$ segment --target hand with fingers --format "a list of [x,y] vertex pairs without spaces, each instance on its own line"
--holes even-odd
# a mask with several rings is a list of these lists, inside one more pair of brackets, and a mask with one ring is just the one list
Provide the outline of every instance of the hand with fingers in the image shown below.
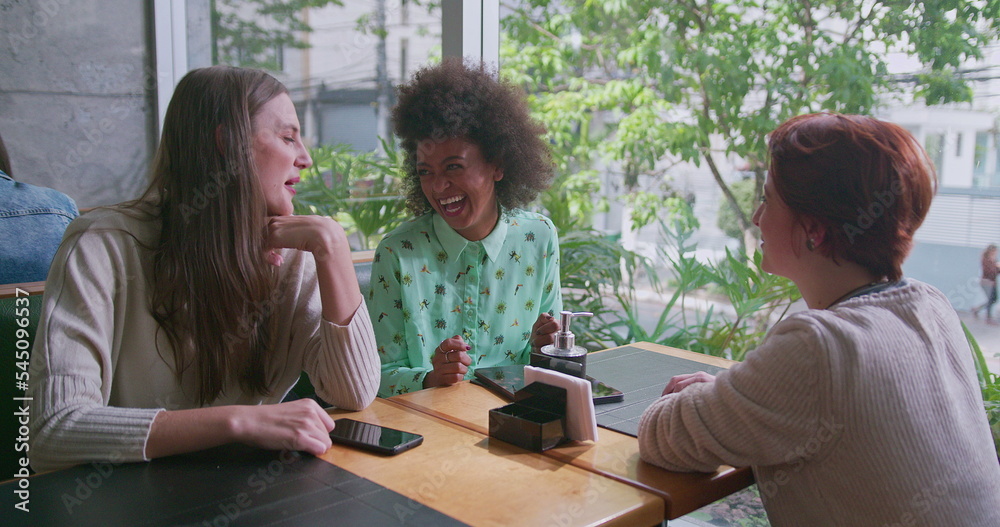
[[697,383],[713,382],[716,377],[705,372],[699,372],[691,374],[683,374],[672,377],[661,394],[664,395],[677,393],[690,386]]
[[301,399],[292,402],[251,406],[235,406],[236,413],[233,420],[235,434],[240,442],[265,449],[305,451],[315,455],[323,454],[332,444],[328,434],[334,429],[334,422],[328,413],[312,399]]
[[441,342],[437,347],[431,359],[433,370],[426,375],[423,384],[424,388],[453,385],[463,380],[472,361],[467,352],[471,349],[458,334]]
[[560,330],[560,326],[559,322],[555,317],[548,313],[543,312],[539,315],[532,328],[532,352],[539,352],[542,346],[554,343],[555,337],[555,333]]
[[322,260],[333,255],[349,256],[350,247],[347,243],[345,231],[338,222],[329,217],[309,215],[299,216],[273,216],[268,225],[268,245],[273,249],[266,255],[267,261],[273,265],[280,266],[283,260],[280,254],[280,248],[291,248],[312,253],[317,260]]

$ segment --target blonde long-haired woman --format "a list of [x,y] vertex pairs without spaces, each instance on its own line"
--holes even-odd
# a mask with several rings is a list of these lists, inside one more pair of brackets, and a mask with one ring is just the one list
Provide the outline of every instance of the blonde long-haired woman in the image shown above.
[[332,419],[312,400],[278,404],[305,370],[322,398],[342,408],[361,409],[374,399],[379,383],[379,363],[370,322],[355,275],[344,230],[330,218],[292,215],[292,198],[299,173],[313,162],[301,141],[295,109],[283,85],[262,71],[219,66],[191,71],[179,82],[168,108],[148,190],[136,201],[92,211],[72,223],[56,256],[46,286],[43,311],[31,360],[32,464],[37,471],[97,460],[139,461],[238,441],[268,449],[303,450],[318,454],[328,449]]

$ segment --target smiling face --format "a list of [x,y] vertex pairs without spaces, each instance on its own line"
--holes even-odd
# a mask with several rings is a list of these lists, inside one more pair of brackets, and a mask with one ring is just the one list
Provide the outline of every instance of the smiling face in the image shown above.
[[753,221],[761,230],[761,248],[763,255],[761,266],[764,271],[794,280],[797,274],[795,270],[801,252],[797,246],[804,244],[804,231],[795,216],[775,190],[770,176],[764,186],[764,195],[761,203],[753,215]]
[[493,230],[499,218],[499,211],[496,198],[495,183],[503,178],[501,169],[485,162],[479,146],[462,138],[452,138],[440,143],[422,141],[417,150],[417,172],[423,193],[435,211],[457,232],[470,241],[482,240]]
[[312,165],[311,157],[301,141],[299,123],[293,103],[287,94],[281,93],[262,106],[253,119],[253,138],[252,153],[258,173],[258,177],[267,206],[268,216],[285,216],[293,213],[292,198],[295,194],[293,185],[298,182],[300,171]]

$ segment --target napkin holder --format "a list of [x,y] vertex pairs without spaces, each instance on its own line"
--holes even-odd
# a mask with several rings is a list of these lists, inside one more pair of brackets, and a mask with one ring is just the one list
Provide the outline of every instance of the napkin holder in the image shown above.
[[554,386],[540,382],[534,382],[515,392],[515,402],[489,411],[489,436],[534,452],[541,452],[552,448],[566,440],[567,392],[565,388]]
[[585,355],[578,359],[576,358],[572,359],[550,356],[536,351],[530,353],[529,360],[529,365],[535,367],[543,368],[567,374],[576,377],[584,378],[586,374]]

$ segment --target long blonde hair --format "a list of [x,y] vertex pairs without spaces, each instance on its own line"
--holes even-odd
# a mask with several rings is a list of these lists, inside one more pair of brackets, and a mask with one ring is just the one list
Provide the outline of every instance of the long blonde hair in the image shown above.
[[153,162],[151,185],[137,202],[161,220],[161,236],[152,250],[151,311],[172,345],[178,380],[190,373],[197,375],[201,405],[215,400],[234,379],[246,391],[267,395],[266,374],[271,331],[269,301],[276,282],[276,271],[264,259],[268,217],[264,196],[259,184],[251,148],[253,140],[253,118],[264,104],[288,90],[278,81],[263,71],[221,66],[191,70],[177,85],[166,113],[161,141]]

